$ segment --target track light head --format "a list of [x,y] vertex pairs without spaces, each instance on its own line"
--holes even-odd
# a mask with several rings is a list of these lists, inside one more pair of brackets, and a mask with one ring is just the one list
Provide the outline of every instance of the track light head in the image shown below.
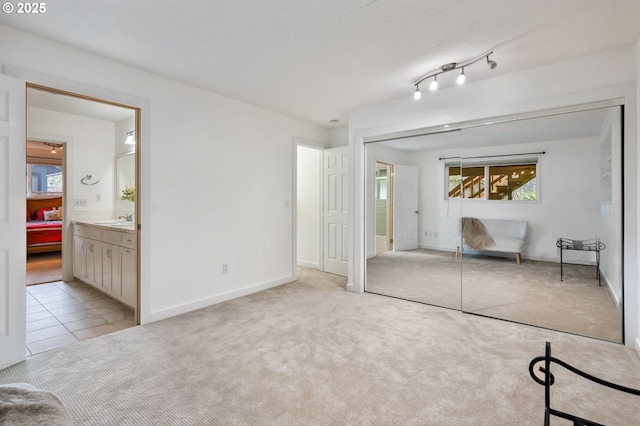
[[460,76],[459,74],[456,81],[458,85],[461,85],[465,83],[466,79],[466,77],[464,71],[464,67],[463,67]]
[[491,69],[495,69],[497,67],[497,63],[494,61],[489,59],[489,56],[487,56],[487,66]]
[[419,85],[415,85],[416,89],[414,93],[414,99],[418,100],[419,99],[421,98],[421,93],[419,87]]
[[434,80],[430,83],[429,88],[429,89],[433,91],[437,89],[438,87],[438,85],[437,76],[434,76]]

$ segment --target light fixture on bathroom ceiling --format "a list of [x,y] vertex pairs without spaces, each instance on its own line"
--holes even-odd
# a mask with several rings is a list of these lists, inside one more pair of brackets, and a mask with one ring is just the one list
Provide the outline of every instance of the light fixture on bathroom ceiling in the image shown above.
[[43,144],[48,146],[51,147],[51,154],[55,154],[57,153],[56,149],[63,149],[63,145],[61,144],[55,143],[51,143],[43,142]]
[[487,65],[490,69],[494,69],[497,67],[497,63],[489,58],[491,54],[492,56],[493,52],[492,50],[470,60],[458,63],[454,62],[443,65],[437,70],[432,71],[422,76],[414,82],[415,89],[414,96],[415,100],[421,98],[420,84],[425,80],[433,78],[429,86],[430,91],[436,90],[438,87],[438,83],[437,76],[447,72],[460,69],[461,71],[457,78],[456,82],[460,85],[464,84],[466,80],[465,69],[467,67],[486,58]]
[[135,130],[133,130],[126,133],[127,137],[125,141],[125,144],[133,145],[136,143],[135,136]]

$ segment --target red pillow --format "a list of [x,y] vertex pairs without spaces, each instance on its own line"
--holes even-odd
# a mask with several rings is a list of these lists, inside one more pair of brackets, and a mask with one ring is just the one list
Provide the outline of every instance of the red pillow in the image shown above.
[[31,213],[28,207],[26,209],[26,221],[30,221],[32,220]]
[[36,221],[44,221],[45,219],[44,215],[44,211],[47,211],[52,209],[50,208],[43,208],[36,210],[36,211],[34,215]]

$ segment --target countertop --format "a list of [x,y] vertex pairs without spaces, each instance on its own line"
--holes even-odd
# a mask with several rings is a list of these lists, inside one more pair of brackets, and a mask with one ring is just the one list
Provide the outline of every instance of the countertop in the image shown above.
[[75,220],[71,222],[75,224],[95,227],[133,234],[135,233],[135,222],[118,219],[108,220],[110,219],[104,219],[100,220]]

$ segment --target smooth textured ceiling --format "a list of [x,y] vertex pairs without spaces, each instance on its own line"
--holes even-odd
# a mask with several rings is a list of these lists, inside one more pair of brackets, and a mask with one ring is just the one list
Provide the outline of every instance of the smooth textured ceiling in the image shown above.
[[[498,68],[492,71],[478,63],[467,70],[467,82],[475,81],[632,44],[640,37],[640,0],[327,0],[191,0],[187,2],[160,0],[116,0],[102,1],[66,0],[62,2],[48,2],[46,13],[37,15],[0,14],[0,23],[57,41],[240,100],[327,126],[330,119],[340,119],[343,125],[351,108],[412,95],[412,84],[418,77],[449,62],[462,62],[494,47]],[[443,76],[441,86],[451,84]]]
[[61,112],[113,122],[117,122],[135,115],[135,110],[79,98],[70,96],[66,96],[32,88],[27,88],[27,106],[36,108]]

